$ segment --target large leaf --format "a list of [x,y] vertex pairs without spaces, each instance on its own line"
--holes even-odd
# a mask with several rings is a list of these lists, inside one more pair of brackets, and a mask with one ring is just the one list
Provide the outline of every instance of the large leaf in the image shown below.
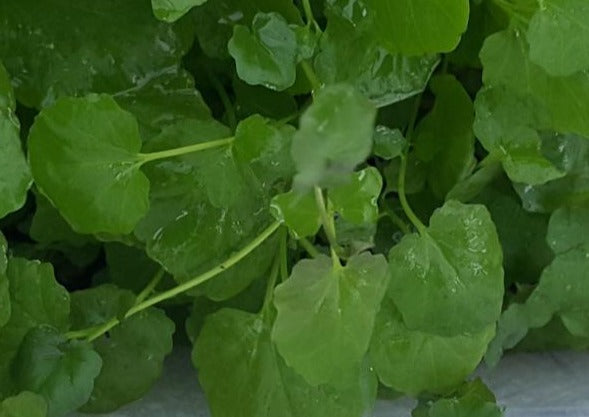
[[366,370],[352,385],[341,390],[337,390],[327,385],[312,386],[285,364],[270,339],[271,324],[268,315],[258,315],[230,309],[224,309],[208,317],[193,350],[193,361],[199,372],[199,378],[207,397],[213,414],[218,417],[323,417],[327,416],[356,417],[363,414],[373,403],[376,392],[376,382],[373,374]]
[[381,46],[374,38],[357,27],[358,19],[349,20],[335,12],[328,14],[328,23],[327,28],[320,41],[319,52],[315,60],[317,74],[323,83],[330,84],[346,82],[353,85],[377,106],[382,107],[395,103],[417,94],[423,91],[431,74],[439,62],[438,56],[432,54],[414,57],[391,53]]
[[450,52],[458,45],[462,33],[466,30],[469,14],[469,0],[399,0],[395,1],[383,0],[365,0],[367,10],[374,22],[372,32],[388,50],[409,55],[420,55],[428,53]]
[[55,281],[52,265],[18,258],[11,258],[8,263],[7,275],[9,280],[11,311],[10,321],[0,330],[0,352],[0,397],[3,398],[12,393],[15,387],[10,370],[12,362],[23,339],[30,329],[42,324],[50,325],[63,332],[69,328],[69,293]]
[[458,80],[450,75],[443,75],[433,79],[431,83],[432,90],[436,96],[435,106],[432,110],[421,122],[416,129],[415,140],[416,155],[422,160],[428,163],[428,181],[434,193],[440,198],[444,198],[453,186],[467,175],[474,166],[474,135],[472,131],[472,127],[474,120],[474,110],[472,101]]
[[296,79],[297,49],[297,41],[295,31],[289,26],[287,21],[280,15],[276,13],[258,13],[253,19],[251,33],[248,27],[240,25],[234,26],[233,35],[228,45],[229,52],[235,60],[239,77],[250,85],[262,85],[271,89],[281,91],[293,85]]
[[100,357],[87,342],[69,341],[55,328],[48,326],[41,326],[30,330],[24,338],[14,362],[13,369],[17,386],[22,390],[28,390],[42,395],[48,403],[48,417],[59,417],[77,409],[89,399],[92,392],[94,380],[101,370],[102,361]]
[[301,116],[300,127],[293,140],[292,155],[296,165],[298,173],[295,179],[296,188],[307,189],[315,185],[328,186],[341,183],[343,175],[350,173],[354,168],[368,157],[372,148],[373,123],[376,116],[376,110],[372,104],[352,87],[344,84],[326,87],[318,92],[311,107]]
[[276,288],[274,303],[277,310],[277,315],[271,337],[287,363],[313,385],[328,383],[334,385],[348,384],[350,375],[357,375],[368,347],[376,314],[378,310],[388,282],[388,269],[386,259],[380,255],[372,255],[365,253],[349,259],[345,267],[333,263],[331,259],[323,255],[311,260],[301,260],[293,269],[290,278]]
[[477,366],[485,353],[487,346],[494,334],[494,325],[490,325],[478,332],[447,337],[408,329],[391,299],[386,297],[377,318],[370,348],[370,355],[376,371],[382,383],[398,391],[411,395],[416,395],[423,392],[444,393],[461,383]]
[[405,236],[401,242],[391,250],[389,257],[392,276],[389,288],[389,294],[400,312],[408,329],[422,331],[443,336],[451,336],[479,332],[496,322],[500,314],[503,300],[503,282],[502,251],[494,224],[486,208],[481,205],[466,205],[450,200],[430,218],[430,225],[421,235],[413,234]]
[[166,73],[172,76],[179,73],[179,61],[188,49],[192,41],[189,34],[154,19],[149,2],[142,0],[117,1],[111,0],[97,2],[90,0],[80,0],[74,6],[71,2],[60,0],[50,0],[39,3],[34,0],[26,0],[19,2],[3,2],[0,6],[0,57],[13,77],[18,100],[29,107],[41,108],[66,95],[82,95],[90,92],[103,93],[125,92],[139,88]]
[[11,212],[16,210],[24,204],[26,197],[26,193],[32,182],[31,175],[22,150],[19,134],[20,124],[15,114],[16,103],[8,75],[0,61],[0,196],[0,218]]
[[530,21],[527,35],[527,39],[530,45],[530,59],[542,67],[549,73],[556,76],[567,76],[589,68],[589,4],[583,0],[545,0]]
[[34,178],[39,189],[57,208],[74,229],[80,233],[95,233],[126,234],[132,231],[135,225],[147,213],[149,182],[139,168],[139,154],[141,143],[137,123],[132,115],[122,110],[113,99],[105,95],[90,95],[83,99],[67,98],[59,100],[55,105],[42,111],[31,130],[29,140],[29,156]]
[[[125,320],[109,331],[108,336],[104,336],[94,341],[94,348],[102,358],[103,366],[95,381],[91,397],[81,410],[88,412],[104,413],[113,411],[123,405],[141,398],[161,375],[164,358],[169,354],[172,348],[172,338],[175,328],[174,323],[160,310],[151,307]],[[102,324],[114,317],[122,317],[134,301],[134,295],[128,291],[119,289],[114,286],[108,285],[72,293],[72,323],[74,328],[81,329]]]

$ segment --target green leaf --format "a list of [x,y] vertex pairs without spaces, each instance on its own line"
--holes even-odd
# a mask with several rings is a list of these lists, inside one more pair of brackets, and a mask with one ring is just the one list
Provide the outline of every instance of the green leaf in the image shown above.
[[294,234],[298,237],[303,237],[314,236],[319,230],[321,226],[321,217],[313,192],[302,194],[290,190],[288,193],[280,194],[273,198],[271,204],[271,211],[273,216],[279,221],[283,221]]
[[47,417],[47,405],[43,397],[31,392],[25,391],[15,396],[4,399],[0,405],[0,417]]
[[440,198],[444,198],[454,185],[468,175],[474,166],[474,135],[472,131],[472,127],[474,120],[474,110],[472,101],[458,80],[453,75],[441,75],[431,81],[431,88],[436,97],[435,105],[431,112],[422,119],[415,132],[415,147],[417,157],[429,164],[428,181],[435,195]]
[[490,325],[478,332],[460,334],[450,337],[446,337],[416,330],[408,329],[390,297],[385,297],[376,321],[370,348],[370,357],[381,382],[389,387],[412,396],[425,392],[436,393],[444,393],[458,385],[475,370],[486,350],[487,346],[494,334],[494,325]]
[[28,107],[43,108],[62,96],[83,95],[90,92],[103,93],[115,93],[138,89],[165,73],[180,73],[180,59],[190,48],[192,41],[191,34],[155,20],[149,3],[142,0],[132,0],[122,3],[117,0],[100,1],[84,0],[78,1],[75,8],[69,3],[58,0],[49,0],[39,4],[34,0],[27,0],[17,3],[12,2],[0,4],[0,40],[0,57],[13,77],[17,99]]
[[11,258],[8,263],[7,275],[9,282],[11,309],[10,321],[1,329],[0,350],[0,399],[12,394],[15,388],[10,370],[11,364],[23,339],[30,329],[42,324],[46,324],[56,328],[62,332],[67,331],[69,326],[69,315],[70,309],[68,292],[55,281],[52,265],[18,258]]
[[11,313],[9,285],[9,281],[6,273],[8,262],[6,253],[7,251],[7,243],[4,236],[0,231],[0,329],[7,323],[10,317]]
[[87,342],[69,341],[55,328],[48,326],[41,326],[30,330],[25,337],[20,347],[12,368],[18,387],[22,390],[28,390],[42,395],[48,403],[48,417],[59,417],[77,409],[89,399],[93,388],[94,380],[99,373],[103,362],[100,357]]
[[[241,136],[227,149],[212,149],[150,164],[144,168],[151,184],[149,211],[135,229],[135,234],[140,241],[145,242],[147,254],[166,268],[178,282],[183,282],[214,267],[246,244],[270,223],[269,199],[254,171],[264,174],[267,179],[273,179],[272,168],[264,165],[266,159],[260,155],[272,155],[275,144],[284,139],[271,136],[268,140],[255,137],[257,131],[252,135]],[[262,276],[272,263],[275,247],[271,238],[238,264],[204,285],[202,289],[210,297],[217,300],[230,298],[246,288],[253,280]],[[193,120],[176,124],[166,129],[146,146],[146,150],[157,151],[224,138],[230,134],[228,128],[213,120]],[[239,140],[244,140],[250,150],[249,143],[257,143],[256,147],[259,151],[244,154],[235,150]],[[204,176],[208,172],[222,171],[222,175]],[[227,177],[234,178],[235,182],[227,182],[222,179]],[[241,162],[242,156],[245,161],[252,161],[252,166]]]
[[247,27],[240,25],[236,25],[233,30],[233,36],[229,42],[228,47],[229,52],[235,60],[239,77],[251,85],[262,85],[271,89],[281,91],[293,85],[296,79],[296,67],[298,55],[296,34],[289,26],[287,21],[280,15],[276,13],[257,13],[253,20],[251,33]]
[[379,213],[378,201],[383,185],[383,181],[379,171],[375,167],[370,167],[354,173],[353,173],[349,183],[334,188],[330,190],[328,196],[333,204],[335,211],[339,213],[345,220],[355,224],[372,223],[376,223]]
[[402,155],[403,152],[407,146],[407,142],[401,131],[398,129],[391,129],[382,125],[378,125],[375,129],[374,138],[373,136],[374,144],[373,153],[377,156],[384,159],[389,160],[396,158]]
[[290,0],[213,0],[195,9],[193,15],[199,43],[204,52],[209,56],[217,58],[229,58],[227,46],[236,25],[250,27],[257,13],[270,13],[274,12],[281,15],[289,23],[302,24],[300,13],[294,3]]
[[373,20],[372,32],[389,51],[409,55],[422,55],[427,53],[450,52],[458,45],[461,35],[466,31],[469,14],[469,0],[400,0],[392,2],[388,0],[366,0],[367,13]]
[[151,3],[154,14],[157,18],[166,22],[173,22],[177,20],[187,13],[192,7],[199,6],[205,3],[208,0],[152,0]]
[[119,243],[108,243],[104,245],[104,249],[108,271],[109,281],[121,288],[130,290],[136,293],[140,293],[159,270],[162,267],[148,257],[144,250]]
[[[84,98],[65,98],[41,112],[31,130],[29,138],[29,156],[34,178],[39,189],[58,209],[74,230],[80,233],[128,234],[148,210],[149,181],[139,169],[139,154],[141,143],[137,123],[133,116],[121,109],[111,97],[104,95],[91,95]],[[64,177],[76,180],[65,181]]]
[[527,37],[530,47],[530,60],[541,66],[550,74],[556,76],[567,76],[589,68],[589,4],[582,0],[545,0],[529,22]]
[[20,124],[15,114],[16,104],[9,77],[4,67],[0,61],[0,185],[0,194],[2,198],[0,202],[0,218],[20,208],[25,202],[27,191],[33,181],[21,147],[19,132]]
[[444,398],[436,401],[429,406],[427,417],[502,417],[503,414],[500,408],[496,405],[496,401],[493,395],[479,378],[474,381],[467,383],[456,393],[450,398]]
[[376,110],[370,102],[348,85],[342,84],[327,87],[317,92],[312,105],[301,117],[299,129],[295,135],[292,146],[292,154],[298,173],[295,178],[295,186],[299,189],[307,189],[316,185],[325,187],[341,183],[341,178],[350,172],[368,157],[372,148],[373,125],[376,115]]
[[271,323],[268,317],[230,309],[224,309],[208,317],[194,347],[192,358],[199,371],[199,379],[208,399],[212,413],[218,417],[323,417],[327,416],[354,417],[361,415],[372,406],[376,393],[376,382],[373,374],[366,371],[350,386],[345,389],[337,390],[327,385],[312,386],[285,364],[270,340]]
[[272,339],[288,365],[301,375],[312,385],[328,383],[337,386],[348,384],[350,375],[356,375],[367,351],[376,314],[388,282],[387,263],[383,256],[364,253],[349,259],[345,267],[334,264],[330,258],[322,255],[312,260],[301,260],[293,268],[290,278],[275,288],[274,303],[277,310],[277,315],[272,334]]
[[334,11],[328,14],[328,21],[327,28],[320,40],[318,53],[314,63],[317,74],[321,81],[327,84],[347,83],[352,85],[378,107],[384,107],[420,93],[424,90],[431,75],[439,61],[438,57],[432,54],[421,56],[411,57],[404,55],[390,53],[378,43],[374,37],[358,28],[363,18],[349,20]]
[[[107,335],[94,341],[94,348],[103,360],[103,366],[95,381],[91,398],[82,408],[83,412],[102,413],[110,412],[145,395],[155,382],[161,375],[164,358],[172,351],[172,338],[175,328],[174,324],[160,309],[150,308],[123,320],[119,325],[110,330]],[[82,329],[102,324],[114,317],[121,318],[134,302],[134,294],[111,285],[108,285],[72,293],[72,322],[74,329]]]
[[534,212],[549,213],[564,206],[589,208],[589,142],[586,138],[568,134],[562,135],[550,135],[544,145],[552,149],[548,152],[555,155],[550,159],[566,173],[564,177],[539,185],[515,184],[515,188],[522,200],[525,209]]
[[480,332],[499,318],[503,299],[503,282],[502,251],[494,224],[486,208],[481,205],[467,205],[454,201],[447,201],[443,207],[435,211],[430,220],[430,225],[422,235],[413,234],[405,236],[401,242],[390,251],[389,258],[392,273],[389,292],[408,328],[442,336],[455,336],[460,334]]

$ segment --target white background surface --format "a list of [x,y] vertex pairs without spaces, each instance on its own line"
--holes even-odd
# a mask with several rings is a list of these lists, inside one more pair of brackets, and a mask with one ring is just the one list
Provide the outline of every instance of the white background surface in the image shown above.
[[[506,408],[505,417],[589,417],[589,353],[570,352],[539,354],[515,354],[504,357],[496,369],[490,370],[482,368],[478,373],[496,395],[499,403]],[[192,369],[188,349],[178,349],[167,361],[163,377],[145,398],[107,416],[110,417],[210,417],[203,394],[199,389],[195,371]],[[379,401],[374,410],[372,417],[409,417],[413,402],[407,399],[393,402]],[[80,417],[84,414],[74,414],[70,417]]]

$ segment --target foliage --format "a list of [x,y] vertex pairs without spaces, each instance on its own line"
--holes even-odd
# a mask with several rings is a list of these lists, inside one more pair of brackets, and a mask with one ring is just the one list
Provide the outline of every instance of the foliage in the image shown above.
[[99,0],[0,1],[0,417],[62,417],[73,411],[107,413],[142,397],[158,379],[174,344],[193,343],[192,358],[214,417],[359,417],[369,414],[382,386],[418,399],[414,417],[499,417],[503,412],[481,380],[468,380],[483,358],[493,365],[507,349],[584,348],[589,347],[589,239],[589,6],[582,0]]

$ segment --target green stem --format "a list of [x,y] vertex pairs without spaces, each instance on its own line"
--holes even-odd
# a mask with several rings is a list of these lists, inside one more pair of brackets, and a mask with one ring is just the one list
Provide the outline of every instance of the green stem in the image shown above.
[[301,62],[301,66],[314,91],[320,90],[322,86],[322,84],[320,80],[311,65],[307,60],[305,60]]
[[410,206],[407,200],[405,192],[405,182],[407,166],[407,155],[403,155],[401,161],[401,165],[398,182],[398,193],[401,204],[404,211],[407,217],[416,228],[422,236],[426,233],[426,229],[425,225],[421,222],[417,216],[413,211]]
[[302,4],[306,19],[308,27],[313,26],[318,32],[322,31],[316,20],[313,13],[312,7],[310,3],[310,0],[302,0]]
[[403,233],[404,234],[410,234],[411,232],[410,228],[401,217],[391,210],[387,210],[385,214],[388,215],[391,220]]
[[286,228],[283,233],[283,237],[280,243],[280,259],[281,257],[280,271],[281,281],[283,282],[287,279],[289,275],[288,270],[288,259],[287,242],[288,234]]
[[135,304],[138,304],[145,300],[148,296],[152,294],[152,293],[163,278],[165,274],[165,270],[161,267],[145,288],[139,294],[136,298]]
[[306,250],[308,254],[314,258],[315,258],[320,255],[320,253],[308,239],[304,238],[299,238],[297,241],[301,247],[302,247]]
[[332,217],[328,214],[323,193],[320,187],[316,186],[315,185],[314,190],[315,198],[317,207],[320,213],[321,220],[323,228],[327,237],[329,243],[332,248],[338,248],[335,229]]
[[[151,297],[145,300],[139,298],[144,294],[148,295],[157,284],[159,272],[137,298],[135,305],[128,310],[124,317],[126,319],[162,301],[172,298],[197,286],[211,279],[222,272],[230,268],[249,254],[259,246],[275,232],[280,226],[280,222],[275,222],[266,229],[246,246],[218,265],[210,270],[188,281],[169,290]],[[90,342],[98,338],[119,324],[120,320],[115,317],[100,325],[80,330],[68,332],[65,336],[69,339],[76,339],[85,338]]]
[[280,253],[275,258],[270,274],[266,290],[262,311],[266,311],[272,302],[273,296],[274,288],[276,284],[280,268],[281,262],[281,258]]
[[141,165],[152,161],[174,157],[205,150],[228,145],[234,141],[233,137],[228,138],[190,145],[173,149],[150,153],[139,153],[139,162]]
[[280,226],[280,222],[275,222],[266,229],[246,246],[215,267],[204,273],[180,285],[169,290],[154,296],[134,306],[125,315],[125,319],[147,308],[183,293],[209,280],[228,269],[244,258],[259,246],[273,234]]

